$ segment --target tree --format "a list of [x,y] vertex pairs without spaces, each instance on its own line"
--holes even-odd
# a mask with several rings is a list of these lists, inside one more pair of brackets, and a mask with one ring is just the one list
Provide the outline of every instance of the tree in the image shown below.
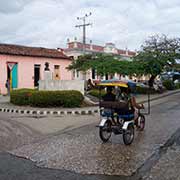
[[168,68],[174,66],[176,58],[180,58],[180,53],[178,53],[180,48],[180,38],[169,38],[164,35],[158,36],[160,35],[155,35],[146,40],[144,44],[141,47],[142,50],[138,52],[138,55],[134,57],[132,61],[128,61],[120,59],[117,56],[108,54],[97,54],[80,56],[77,60],[73,61],[71,65],[67,68],[70,70],[75,69],[79,71],[86,71],[90,69],[95,69],[98,75],[102,75],[118,73],[124,75],[150,75],[149,85],[152,86],[155,78],[163,71]]
[[179,57],[179,53],[177,53],[180,47],[180,38],[169,38],[165,35],[160,36],[158,35],[154,35],[156,36],[152,36],[147,40],[145,42],[143,46],[142,44],[142,49],[134,59],[135,64],[136,63],[140,63],[138,67],[140,71],[135,72],[138,74],[143,74],[147,75],[147,74],[151,75],[149,82],[149,85],[152,86],[155,78],[162,72],[165,68],[173,66],[175,63],[175,59]]
[[134,75],[135,69],[135,64],[139,64],[138,63],[134,63],[131,61],[127,61],[120,59],[117,56],[109,54],[95,54],[93,55],[88,55],[80,56],[77,60],[73,61],[71,65],[69,65],[68,69],[71,70],[75,69],[79,71],[84,71],[84,72],[90,69],[95,69],[97,73],[97,74],[102,76],[108,74],[114,74],[116,73],[124,75]]
[[71,64],[67,67],[68,70],[72,70],[83,71],[83,72],[87,71],[90,67],[89,62],[90,64],[90,62],[93,58],[93,56],[89,54],[85,55],[79,56],[77,60],[73,60]]

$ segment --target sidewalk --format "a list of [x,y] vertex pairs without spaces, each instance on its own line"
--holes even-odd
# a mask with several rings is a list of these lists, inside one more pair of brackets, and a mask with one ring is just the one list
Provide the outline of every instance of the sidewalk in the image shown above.
[[[99,109],[98,104],[95,106],[79,108],[38,108],[27,106],[20,106],[14,105],[9,102],[10,100],[10,98],[6,96],[0,96],[0,112],[18,113],[23,114],[45,115],[57,115],[55,116],[62,115],[86,115],[90,114],[99,113]],[[180,89],[176,90],[164,92],[163,94],[158,94],[150,95],[150,97],[151,101],[152,101],[168,96],[173,94],[180,93]],[[139,103],[143,103],[147,102],[148,95],[138,95],[137,98],[137,102]]]

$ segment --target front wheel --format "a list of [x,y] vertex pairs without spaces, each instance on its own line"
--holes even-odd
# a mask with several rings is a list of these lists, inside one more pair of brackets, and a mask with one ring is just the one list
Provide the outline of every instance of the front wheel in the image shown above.
[[125,131],[124,129],[123,136],[123,141],[125,145],[129,145],[133,142],[134,138],[134,125],[132,124],[131,123]]
[[103,142],[107,142],[110,138],[112,133],[111,125],[112,125],[111,121],[106,121],[106,122],[103,127],[100,127],[99,131],[99,135],[101,139]]
[[138,129],[139,131],[143,131],[145,127],[145,116],[141,114],[140,115],[138,119]]

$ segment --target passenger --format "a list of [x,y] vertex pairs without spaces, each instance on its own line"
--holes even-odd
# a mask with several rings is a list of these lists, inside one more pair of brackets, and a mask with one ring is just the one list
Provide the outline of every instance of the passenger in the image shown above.
[[10,81],[11,80],[7,79],[5,85],[5,86],[7,89],[7,95],[10,96]]
[[112,87],[107,87],[107,93],[102,97],[104,101],[115,101],[116,97],[115,94],[112,93]]
[[94,88],[95,86],[90,78],[89,80],[88,78],[87,85],[87,90],[90,90]]
[[128,110],[124,113],[134,113],[134,118],[136,126],[138,122],[137,123],[138,117],[138,113],[137,109],[144,109],[144,105],[142,104],[137,103],[136,100],[135,96],[131,93],[131,88],[129,87],[127,88],[121,88],[122,100],[126,101],[128,104]]

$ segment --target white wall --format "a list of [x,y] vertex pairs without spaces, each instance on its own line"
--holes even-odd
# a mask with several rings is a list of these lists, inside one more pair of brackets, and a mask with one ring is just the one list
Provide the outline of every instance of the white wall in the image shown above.
[[84,96],[84,80],[40,80],[39,83],[39,90],[55,90],[53,91],[58,90],[75,90],[80,91]]

